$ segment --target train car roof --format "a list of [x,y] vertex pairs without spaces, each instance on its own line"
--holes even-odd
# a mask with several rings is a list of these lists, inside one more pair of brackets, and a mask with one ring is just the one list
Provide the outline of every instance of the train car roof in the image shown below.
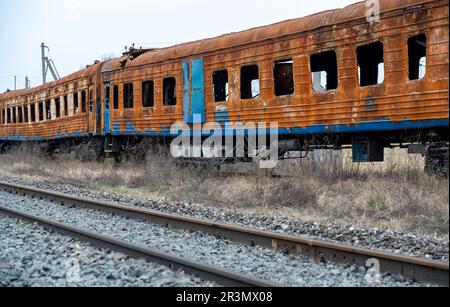
[[[135,57],[125,54],[121,57],[104,62],[95,64],[83,70],[71,74],[58,80],[33,88],[7,92],[0,95],[1,100],[8,99],[23,95],[27,95],[46,90],[75,80],[93,75],[101,64],[102,72],[114,71],[124,68],[134,68],[143,65],[161,62],[167,60],[190,57],[199,54],[209,53],[218,50],[236,47],[256,42],[282,37],[313,30],[323,27],[336,25],[366,17],[366,2],[362,1],[348,6],[342,9],[331,10],[318,13],[305,17],[285,21],[266,26],[259,27],[239,32],[226,34],[218,37],[205,39],[193,42],[181,44],[165,48],[146,50]],[[434,0],[380,0],[380,7],[381,13],[384,13],[396,10],[425,4],[435,2]]]
[[0,92],[0,98],[3,100],[9,99],[21,96],[31,95],[40,92],[45,91],[58,86],[75,81],[76,80],[89,77],[94,75],[98,68],[101,63],[96,63],[96,64],[89,66],[86,68],[54,81],[32,88],[6,92],[2,94]]
[[[218,37],[201,40],[194,42],[177,45],[146,53],[140,56],[127,64],[127,67],[132,67],[174,59],[189,57],[198,54],[202,54],[224,49],[236,47],[256,42],[278,38],[313,30],[323,27],[336,25],[366,17],[367,8],[365,1],[353,4],[342,9],[331,10],[318,13],[305,17],[285,21],[266,26],[259,27],[239,32],[227,34]],[[380,5],[381,14],[404,8],[411,7],[434,2],[433,0],[381,0]]]

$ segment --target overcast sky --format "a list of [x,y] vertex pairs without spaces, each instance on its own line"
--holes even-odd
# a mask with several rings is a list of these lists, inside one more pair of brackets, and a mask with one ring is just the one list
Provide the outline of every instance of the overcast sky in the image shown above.
[[163,47],[172,44],[206,38],[312,14],[321,11],[343,7],[355,2],[357,0],[322,0],[318,1],[300,0],[226,0],[222,1],[202,0],[73,0],[0,0],[0,93],[14,86],[14,75],[18,75],[18,88],[24,88],[25,76],[30,76],[32,86],[40,85],[42,81],[40,47],[41,41],[50,47],[50,56],[54,61],[61,76],[69,74],[96,60],[108,55],[121,55],[125,47],[134,43],[138,46],[149,47]]

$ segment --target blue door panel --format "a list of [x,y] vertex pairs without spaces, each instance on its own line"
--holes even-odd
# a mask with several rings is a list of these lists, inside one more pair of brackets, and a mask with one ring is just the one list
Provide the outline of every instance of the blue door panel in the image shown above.
[[190,95],[189,91],[190,87],[189,63],[185,61],[182,63],[183,77],[183,118],[184,122],[189,124],[190,122]]
[[110,127],[110,102],[108,98],[105,98],[104,111],[104,132],[105,134],[109,134],[111,132]]
[[[190,122],[195,124],[200,123],[205,123],[205,108],[204,85],[204,63],[202,59],[197,59],[192,61],[192,82],[191,103]],[[202,122],[198,122],[199,119]]]

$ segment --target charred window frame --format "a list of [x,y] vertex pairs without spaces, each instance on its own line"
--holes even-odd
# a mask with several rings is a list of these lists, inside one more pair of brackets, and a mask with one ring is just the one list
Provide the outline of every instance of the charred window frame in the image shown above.
[[273,72],[274,80],[275,96],[284,96],[293,95],[295,90],[294,79],[293,59],[286,59],[274,62]]
[[6,120],[5,116],[6,118],[6,113],[5,109],[2,109],[2,120],[1,118],[2,122],[2,125],[5,125],[6,124]]
[[132,109],[133,107],[134,102],[133,91],[133,83],[125,83],[123,89],[123,105],[124,109]]
[[119,89],[118,85],[115,85],[113,88],[113,108],[116,110],[120,109],[119,108]]
[[44,121],[44,106],[42,101],[41,100],[38,104],[39,122],[40,121]]
[[51,101],[49,100],[48,99],[45,103],[45,110],[46,118],[47,120],[51,120]]
[[7,124],[11,124],[11,108],[7,108]]
[[64,99],[64,116],[67,117],[68,115],[68,97],[66,94],[63,99]]
[[151,81],[146,81],[142,82],[142,106],[145,108],[150,108],[154,107],[154,81],[149,80]]
[[27,104],[28,105],[24,105],[23,110],[24,123],[28,123],[29,121],[29,105]]
[[60,98],[56,98],[55,101],[55,108],[56,118],[60,118],[61,116],[61,105]]
[[337,56],[335,50],[330,50],[332,51],[328,51],[312,55],[310,59],[312,82],[314,91],[318,93],[334,90],[338,88],[338,71]]
[[415,36],[408,38],[408,46],[409,68],[409,80],[417,80],[424,79],[426,75],[427,50],[427,38],[426,34],[422,34]]
[[165,106],[174,106],[177,104],[176,85],[176,79],[173,77],[168,77],[163,79],[163,102]]
[[79,99],[78,92],[74,92],[76,93],[73,93],[73,112],[75,116],[78,113],[79,109]]
[[240,82],[241,99],[256,99],[260,97],[259,69],[258,65],[251,65],[247,66],[243,66],[241,69],[241,84]]
[[30,110],[31,122],[36,122],[36,115],[35,111],[36,111],[35,105],[33,102],[30,106]]
[[213,72],[213,93],[214,101],[217,102],[227,102],[229,99],[229,81],[228,70],[221,70]]
[[86,113],[87,110],[86,105],[87,102],[86,91],[82,91],[81,94],[81,111],[82,113]]
[[384,83],[384,76],[385,72],[384,65],[384,48],[382,42],[377,42],[366,45],[360,46],[357,49],[357,55],[358,69],[359,83],[361,87],[375,85]]
[[17,121],[16,111],[16,107],[13,107],[11,111],[12,111],[12,122],[15,124]]
[[22,106],[19,106],[17,109],[18,124],[19,123],[23,123],[23,110]]

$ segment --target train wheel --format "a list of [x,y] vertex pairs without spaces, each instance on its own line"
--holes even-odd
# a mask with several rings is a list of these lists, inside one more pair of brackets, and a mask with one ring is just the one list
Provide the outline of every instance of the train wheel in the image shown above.
[[449,147],[448,143],[437,143],[429,146],[426,153],[425,158],[425,171],[428,175],[433,176],[441,176],[447,178],[449,177]]

